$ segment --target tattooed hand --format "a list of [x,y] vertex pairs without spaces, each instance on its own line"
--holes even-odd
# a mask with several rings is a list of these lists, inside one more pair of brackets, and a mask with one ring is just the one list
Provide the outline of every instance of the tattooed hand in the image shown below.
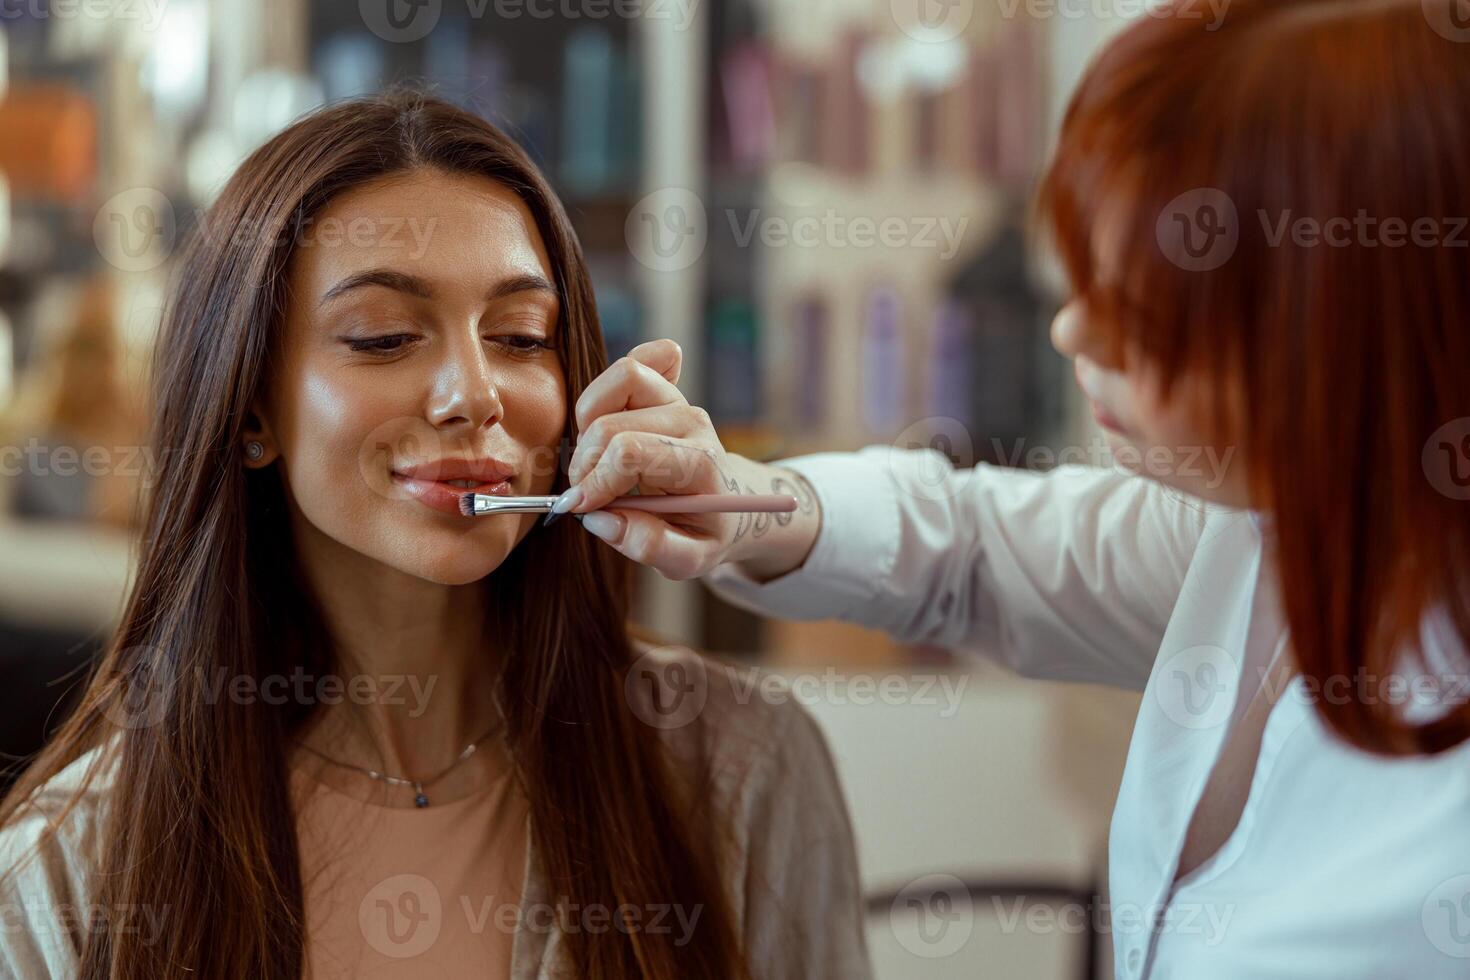
[[[643,343],[613,364],[585,389],[574,408],[579,438],[569,466],[570,489],[562,497],[574,501],[565,512],[584,515],[583,526],[632,559],[655,568],[671,580],[696,577],[727,561],[749,561],[767,575],[799,563],[814,540],[819,514],[816,498],[807,482],[794,471],[755,462],[725,451],[705,410],[689,404],[676,386],[682,365],[682,351],[671,339]],[[796,513],[654,514],[618,509],[599,510],[615,497],[635,491],[641,494],[782,493],[798,498]]]

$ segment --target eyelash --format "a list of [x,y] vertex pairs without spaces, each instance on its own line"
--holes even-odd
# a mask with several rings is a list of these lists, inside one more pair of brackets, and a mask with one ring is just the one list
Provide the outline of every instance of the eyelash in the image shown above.
[[[352,352],[366,353],[372,356],[385,357],[400,353],[404,348],[403,342],[415,339],[414,334],[394,334],[379,337],[360,339],[344,338],[344,341]],[[537,337],[526,335],[504,335],[492,339],[512,341],[519,340],[532,341],[528,346],[511,346],[514,356],[530,357],[553,349],[551,345]],[[392,347],[376,346],[388,341],[399,341],[400,343]]]

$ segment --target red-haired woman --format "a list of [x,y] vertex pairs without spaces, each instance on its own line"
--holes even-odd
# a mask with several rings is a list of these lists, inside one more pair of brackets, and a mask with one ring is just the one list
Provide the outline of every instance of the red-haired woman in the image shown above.
[[[715,487],[796,488],[805,506],[788,521],[754,527],[728,516],[668,524],[649,514],[588,513],[583,525],[630,556],[678,576],[702,575],[730,600],[777,616],[848,619],[915,641],[981,648],[1027,675],[1128,686],[1145,691],[1110,833],[1110,880],[1117,976],[1202,979],[1464,977],[1470,952],[1470,664],[1470,232],[1470,27],[1455,19],[1453,0],[1239,0],[1212,31],[1186,4],[1159,9],[1119,37],[1091,67],[1070,107],[1040,200],[1076,293],[1052,328],[1126,472],[1065,466],[1043,475],[984,466],[956,472],[939,453],[878,447],[760,464],[724,452],[710,430],[589,388],[577,410],[584,441],[617,450],[573,459],[574,511],[593,510],[636,479],[657,487],[660,472],[677,472],[682,493]],[[657,465],[682,443],[700,449],[682,469]]]

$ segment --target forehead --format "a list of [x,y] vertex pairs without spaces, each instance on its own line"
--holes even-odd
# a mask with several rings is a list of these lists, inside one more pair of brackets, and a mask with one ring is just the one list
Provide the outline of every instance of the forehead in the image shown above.
[[420,170],[372,181],[334,197],[296,236],[288,274],[307,296],[318,297],[344,276],[366,268],[384,267],[426,279],[451,292],[456,285],[479,293],[488,285],[513,276],[536,275],[555,281],[542,238],[527,205],[505,185],[483,176],[444,173],[436,170]]

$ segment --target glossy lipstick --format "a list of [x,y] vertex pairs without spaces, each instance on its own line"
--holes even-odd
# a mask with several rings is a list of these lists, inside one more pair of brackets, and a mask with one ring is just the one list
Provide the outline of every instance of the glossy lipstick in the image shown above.
[[507,464],[491,457],[470,459],[447,459],[395,467],[391,474],[393,482],[421,503],[437,511],[453,515],[460,515],[460,497],[467,493],[501,497],[513,495],[514,470]]

